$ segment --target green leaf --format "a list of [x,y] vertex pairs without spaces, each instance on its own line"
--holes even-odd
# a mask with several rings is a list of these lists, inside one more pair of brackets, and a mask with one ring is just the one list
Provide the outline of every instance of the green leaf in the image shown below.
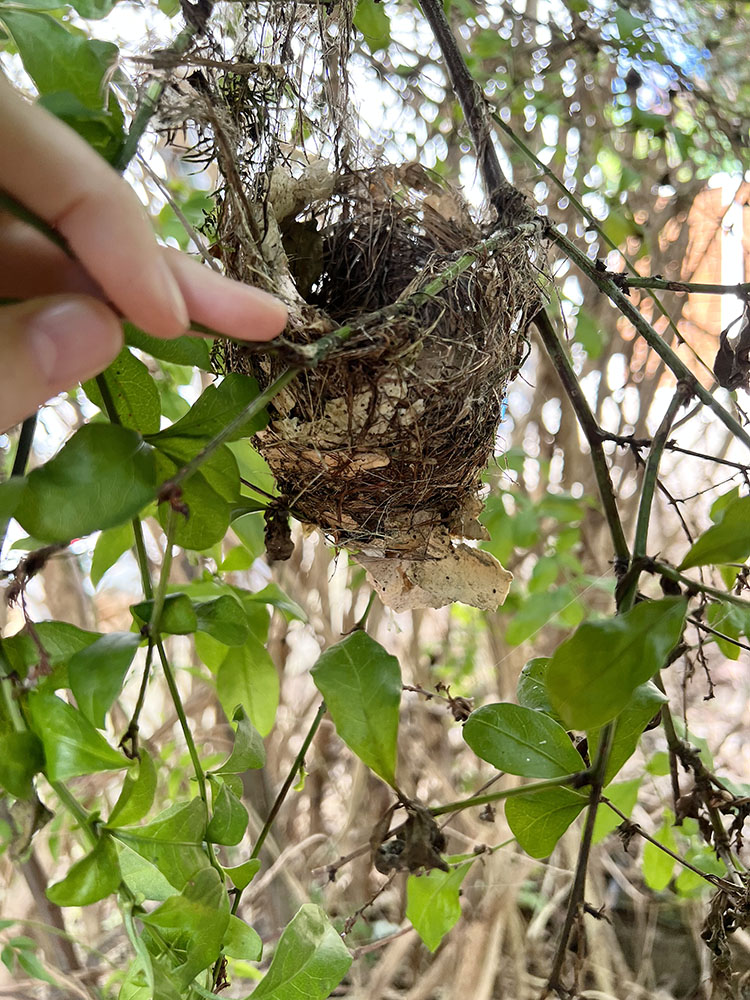
[[742,648],[728,639],[738,639],[741,634],[747,635],[750,630],[750,614],[738,607],[722,601],[718,601],[706,607],[706,619],[708,624],[728,638],[724,639],[718,636],[707,636],[706,639],[713,638],[723,655],[729,659],[734,660],[738,659]]
[[102,834],[92,852],[73,865],[63,880],[49,887],[46,892],[48,899],[53,903],[60,906],[83,906],[92,904],[116,892],[121,880],[117,851],[113,842],[107,834]]
[[[169,427],[149,437],[150,442],[168,453],[168,442],[175,438],[189,439],[195,442],[193,454],[197,453],[203,443],[215,436],[259,395],[259,387],[253,378],[236,373],[225,376],[220,384],[207,387],[186,415]],[[228,439],[233,441],[245,437],[250,437],[266,425],[268,419],[267,412],[263,412],[247,421]]]
[[145,927],[155,929],[158,933],[158,940],[169,945],[171,957],[179,961],[173,971],[174,980],[184,990],[196,976],[219,957],[222,942],[228,926],[230,912],[229,901],[219,875],[215,869],[209,867],[197,872],[188,882],[180,895],[172,896],[149,914],[140,917]]
[[117,841],[117,847],[122,880],[134,895],[141,896],[145,899],[155,901],[162,901],[178,893],[177,889],[169,882],[156,866],[137,853],[124,843]]
[[9,519],[14,515],[24,493],[27,483],[26,478],[18,476],[10,479],[0,485],[0,517],[4,520]]
[[151,336],[130,323],[124,323],[125,340],[128,345],[169,363],[199,368],[210,373],[213,369],[210,358],[211,341],[203,337],[186,336],[165,340]]
[[[146,365],[134,356],[126,346],[118,356],[104,371],[100,376],[107,385],[119,419],[123,426],[131,428],[143,434],[155,433],[159,431],[161,410],[158,388]],[[107,411],[96,378],[83,383],[84,390],[93,403],[106,413]]]
[[230,649],[219,667],[217,675],[217,694],[228,719],[233,718],[237,706],[240,705],[261,735],[266,736],[273,726],[279,701],[279,681],[275,666],[262,643],[250,636],[244,645]]
[[719,521],[704,532],[691,547],[678,569],[683,570],[691,567],[735,562],[742,563],[750,556],[750,497],[741,497],[728,504],[721,514]]
[[108,15],[119,0],[71,0],[72,5],[84,19],[101,19]]
[[[647,886],[655,892],[663,891],[668,885],[673,875],[675,863],[674,859],[649,841],[644,844],[642,863],[642,873]],[[673,851],[677,851],[677,845],[673,830],[674,816],[669,809],[665,809],[661,827],[655,832],[654,837],[659,843]]]
[[107,101],[107,87],[102,84],[118,58],[118,48],[113,44],[89,39],[86,35],[71,32],[57,20],[46,14],[2,7],[0,18],[10,32],[18,48],[23,64],[42,96],[62,91],[70,91],[86,108],[105,109]]
[[[46,666],[53,671],[50,676],[39,681],[50,686],[61,687],[67,686],[67,663],[71,656],[100,638],[100,633],[86,631],[66,622],[46,621],[35,624],[36,637],[45,651],[46,657]],[[27,677],[30,670],[35,669],[40,665],[40,649],[25,629],[15,635],[2,640],[2,648],[10,669],[23,679]]]
[[194,608],[197,619],[197,630],[207,633],[226,645],[231,646],[241,645],[247,640],[249,633],[249,628],[246,614],[241,603],[232,596],[228,595],[223,595],[207,601],[196,603]]
[[507,823],[519,844],[531,857],[540,858],[548,856],[566,830],[588,803],[588,797],[564,787],[541,790],[512,797],[506,801],[505,810]]
[[545,684],[546,673],[549,662],[549,657],[535,657],[528,661],[523,667],[518,679],[516,693],[518,703],[523,707],[544,713],[559,722],[556,714],[550,703]]
[[324,652],[312,670],[313,680],[323,696],[339,736],[363,762],[390,785],[395,785],[399,712],[402,685],[399,661],[365,633],[358,630]]
[[66,90],[40,96],[38,104],[54,115],[76,132],[109,163],[114,163],[121,151],[124,141],[124,115],[113,93],[109,93],[107,110],[101,107],[89,107],[74,94]]
[[341,981],[350,967],[352,959],[350,953],[320,907],[313,904],[304,904],[283,931],[267,973],[252,993],[254,1000],[288,1000],[292,997],[308,1000],[324,1000]]
[[[239,492],[239,475],[234,458],[225,446],[215,452],[202,464],[201,469],[181,484],[181,502],[187,506],[187,516],[179,514],[173,542],[185,548],[203,551],[223,540],[229,526],[232,501]],[[164,482],[173,477],[183,461],[176,462],[161,453],[157,453],[156,462],[159,481]],[[158,519],[165,529],[168,515],[168,505],[162,502],[158,509]],[[169,445],[180,444],[184,439],[173,439]]]
[[[637,778],[631,780],[612,784],[607,788],[606,797],[629,818],[636,803],[642,778]],[[601,803],[598,808],[593,830],[593,843],[599,843],[622,823],[622,818],[605,804]]]
[[205,814],[203,802],[197,797],[185,805],[178,803],[160,815],[149,824],[131,829],[118,828],[116,835],[129,847],[155,866],[176,889],[182,890],[188,880],[199,870],[209,865],[209,859],[202,847],[205,830]]
[[[178,592],[166,595],[159,626],[159,632],[166,634],[187,635],[196,631],[198,623],[196,612],[190,599],[186,594]],[[154,600],[149,600],[130,607],[136,625],[140,628],[149,623],[153,612]]]
[[207,829],[207,838],[213,843],[230,846],[238,844],[242,839],[247,829],[249,819],[247,810],[242,803],[225,782],[212,777],[212,785],[214,792],[213,813]]
[[550,717],[538,711],[509,703],[499,703],[481,707],[470,715],[463,728],[464,739],[474,752],[499,770],[527,777],[552,778],[583,771],[586,766],[564,729]]
[[28,707],[32,727],[42,742],[46,760],[45,772],[50,781],[65,781],[72,777],[104,771],[121,769],[128,766],[127,758],[113,749],[82,713],[54,695],[36,692],[28,698]]
[[308,616],[302,607],[290,598],[274,583],[269,583],[266,587],[259,591],[252,593],[245,592],[243,599],[247,602],[256,602],[268,604],[281,611],[287,621],[297,620],[303,622],[308,622]]
[[223,947],[224,953],[230,957],[247,961],[257,962],[261,960],[263,949],[262,942],[257,932],[236,916],[230,915],[229,924],[224,938]]
[[687,606],[685,598],[666,598],[658,601],[643,601],[626,613],[604,621],[582,624],[574,634],[556,649],[547,668],[546,683],[550,700],[564,722],[572,728],[589,729],[602,725],[617,715],[626,706],[637,686],[648,680],[665,665],[666,659],[681,637]]
[[226,868],[224,870],[231,880],[236,888],[243,890],[249,884],[260,869],[260,860],[256,858],[252,858],[238,866]]
[[586,309],[580,308],[577,315],[575,330],[575,339],[584,348],[590,360],[595,361],[600,357],[606,341],[600,325]]
[[125,826],[138,822],[145,817],[151,808],[155,797],[157,776],[155,764],[146,749],[140,749],[140,759],[132,762],[124,781],[120,794],[107,822],[108,827]]
[[33,794],[33,776],[44,768],[44,754],[42,744],[36,735],[27,731],[9,731],[0,734],[0,786],[18,799],[30,799]]
[[471,866],[471,862],[450,869],[447,873],[434,869],[422,876],[410,875],[407,881],[407,899],[406,916],[428,949],[434,952],[445,936],[459,920],[461,913],[459,898],[459,889]]
[[227,773],[236,774],[242,773],[249,769],[259,769],[265,765],[266,757],[265,749],[261,736],[248,717],[243,707],[239,705],[233,713],[233,720],[237,725],[232,752],[225,763],[216,768],[216,772],[223,774]]
[[[667,699],[650,681],[637,687],[628,703],[616,719],[611,748],[605,773],[605,786],[611,781],[635,751],[646,726],[660,710]],[[592,749],[597,746],[601,730],[597,728],[591,730],[587,733],[589,745]]]
[[363,35],[368,47],[373,54],[386,49],[391,42],[390,22],[383,3],[377,3],[372,0],[359,0],[354,16],[353,23]]
[[68,665],[69,684],[79,709],[88,720],[99,729],[104,728],[107,713],[122,689],[123,682],[142,639],[141,635],[128,632],[114,632],[103,635],[92,644],[74,654]]
[[92,561],[90,575],[92,584],[97,587],[107,570],[112,567],[125,552],[133,546],[134,540],[133,528],[130,522],[125,523],[101,532],[95,546]]
[[551,623],[555,617],[571,599],[571,591],[566,587],[558,589],[529,595],[523,602],[506,629],[506,641],[512,645],[518,645],[533,637],[543,627]]
[[89,534],[94,530],[111,527],[135,516],[154,496],[156,489],[154,456],[137,433],[126,428],[109,424],[93,423],[80,428],[53,459],[30,473],[17,518],[26,531],[45,542],[63,542]]

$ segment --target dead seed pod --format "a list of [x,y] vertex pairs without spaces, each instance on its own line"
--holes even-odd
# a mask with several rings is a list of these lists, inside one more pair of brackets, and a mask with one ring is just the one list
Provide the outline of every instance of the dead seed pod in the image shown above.
[[[530,224],[507,230],[490,253],[465,254],[484,237],[460,195],[415,164],[340,177],[333,195],[293,217],[276,219],[293,279],[307,291],[307,302],[291,307],[288,337],[305,345],[346,324],[354,331],[334,354],[293,381],[269,406],[271,421],[255,440],[296,516],[321,529],[334,544],[346,547],[366,569],[382,600],[396,610],[441,606],[456,600],[489,610],[503,602],[512,576],[489,554],[459,541],[486,537],[477,517],[481,510],[481,474],[494,452],[506,389],[525,357],[527,324],[540,305],[538,237]],[[228,347],[226,368],[253,373],[264,387],[281,371],[282,361]]]

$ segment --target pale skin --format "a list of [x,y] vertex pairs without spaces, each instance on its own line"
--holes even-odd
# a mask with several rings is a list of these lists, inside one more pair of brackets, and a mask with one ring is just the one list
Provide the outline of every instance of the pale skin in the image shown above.
[[66,239],[75,256],[74,261],[40,233],[11,216],[0,213],[0,299],[23,300],[0,308],[0,431],[9,429],[54,395],[100,372],[116,357],[123,345],[122,321],[123,317],[156,337],[168,339],[190,332],[189,319],[233,338],[265,342],[279,334],[286,324],[286,308],[279,300],[261,290],[227,279],[182,253],[159,246],[142,205],[129,185],[72,130],[41,108],[31,104],[15,93],[0,73],[0,188],[57,230]]

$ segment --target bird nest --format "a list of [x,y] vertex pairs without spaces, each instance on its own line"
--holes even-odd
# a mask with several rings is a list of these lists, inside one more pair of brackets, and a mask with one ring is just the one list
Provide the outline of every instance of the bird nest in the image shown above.
[[[491,555],[462,541],[487,537],[477,518],[481,510],[482,472],[493,457],[508,385],[525,358],[527,324],[539,306],[538,240],[530,223],[493,235],[490,250],[460,195],[415,165],[348,175],[328,198],[277,222],[292,278],[306,297],[291,307],[287,339],[310,350],[320,337],[345,328],[344,337],[319,365],[304,371],[269,404],[270,421],[255,441],[276,478],[282,496],[278,504],[351,551],[366,568],[383,601],[396,609],[443,605],[454,600],[492,609],[504,600],[511,577]],[[227,369],[251,372],[264,388],[283,370],[283,360],[230,345],[226,358]]]

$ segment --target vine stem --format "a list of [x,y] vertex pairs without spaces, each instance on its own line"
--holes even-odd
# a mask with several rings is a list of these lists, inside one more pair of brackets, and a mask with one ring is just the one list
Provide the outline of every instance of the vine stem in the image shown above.
[[[544,164],[512,129],[505,123],[497,112],[492,112],[491,117],[497,125],[514,143],[571,202],[600,238],[612,251],[616,251],[624,261],[630,273],[627,279],[627,284],[637,287],[635,278],[640,278],[633,262],[623,251],[606,233],[598,221],[554,173],[548,166]],[[657,307],[661,315],[665,317],[679,342],[686,343],[676,324],[659,298],[652,291],[648,295]],[[690,345],[687,345],[696,359],[710,371]]]
[[567,394],[590,448],[592,460],[604,511],[612,539],[616,558],[615,569],[624,572],[630,561],[630,554],[617,507],[608,465],[602,444],[602,433],[585,398],[568,357],[547,313],[540,309],[533,321],[538,330],[547,353]]
[[433,816],[437,816],[452,813],[522,795],[557,787],[572,786],[579,787],[587,783],[589,772],[584,771],[559,778],[549,779],[491,793],[476,796],[450,803],[437,807],[433,807],[426,810]]
[[[678,384],[661,422],[653,438],[643,477],[633,547],[633,561],[634,567],[647,556],[648,533],[654,495],[658,479],[659,466],[673,423],[680,408],[686,404],[692,394],[690,387],[682,380]],[[636,571],[628,575],[628,583],[618,598],[618,610],[622,612],[631,609],[636,598],[640,573]]]
[[[319,707],[297,755],[294,760],[283,784],[278,793],[249,858],[254,859],[258,857],[278,813],[300,769],[303,765],[306,754],[326,712],[326,706],[323,701]],[[236,912],[240,894],[238,892],[232,912]]]
[[736,889],[735,885],[711,873],[704,872],[650,835],[637,824],[633,823],[631,819],[603,795],[601,801],[625,822],[629,832],[633,832],[672,858],[683,867],[697,875],[715,887]]
[[421,0],[422,11],[432,30],[443,57],[454,92],[458,98],[475,147],[488,199],[498,211],[498,216],[502,219],[508,206],[524,204],[523,196],[506,178],[500,165],[493,141],[488,110],[482,92],[468,70],[444,11],[442,0]]
[[566,994],[560,979],[565,959],[569,938],[580,907],[584,900],[586,878],[596,818],[606,775],[606,770],[615,730],[615,722],[611,721],[603,727],[597,751],[596,759],[591,771],[591,784],[586,821],[578,856],[574,878],[569,897],[564,921],[547,984],[547,990],[554,990],[561,996]]
[[548,231],[550,237],[566,254],[610,299],[629,320],[651,348],[660,356],[667,366],[679,380],[686,382],[695,395],[712,410],[730,432],[750,449],[750,435],[739,423],[700,382],[674,351],[664,341],[607,273],[598,270],[593,262],[571,241],[551,225]]
[[[698,591],[737,607],[746,612],[750,612],[750,602],[739,597],[730,592],[725,592],[681,573],[669,564],[647,558],[642,561],[642,570],[657,573],[686,586],[689,590]],[[638,566],[637,562],[634,567]]]
[[633,559],[639,559],[647,556],[647,547],[648,531],[654,494],[656,486],[659,466],[673,423],[680,408],[686,404],[692,394],[690,387],[684,382],[679,382],[662,420],[653,438],[643,477],[633,548]]

